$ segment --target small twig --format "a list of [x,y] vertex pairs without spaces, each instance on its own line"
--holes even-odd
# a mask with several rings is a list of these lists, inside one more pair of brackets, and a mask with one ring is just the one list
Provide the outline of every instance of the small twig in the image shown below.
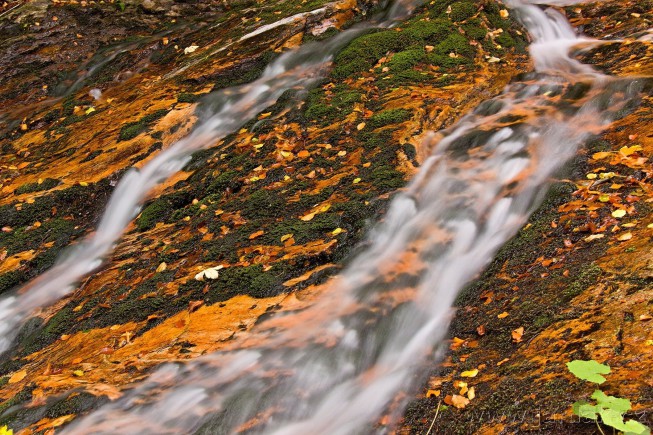
[[21,3],[19,3],[17,4],[6,11],[0,14],[0,18],[7,14],[18,7],[21,6]]
[[605,435],[604,431],[602,430],[598,421],[598,420],[599,419],[595,420],[597,427],[599,431],[602,435]]
[[440,399],[438,403],[438,404],[435,415],[427,432],[426,435],[429,435],[439,414],[440,407],[442,399]]

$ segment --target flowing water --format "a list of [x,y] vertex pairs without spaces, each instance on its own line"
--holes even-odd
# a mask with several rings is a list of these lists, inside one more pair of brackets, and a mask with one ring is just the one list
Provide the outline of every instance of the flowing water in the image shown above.
[[[417,365],[430,355],[444,335],[452,313],[451,306],[460,289],[485,267],[496,252],[525,222],[546,191],[548,181],[590,135],[598,133],[639,95],[638,82],[606,77],[568,56],[572,47],[599,43],[579,38],[561,14],[524,0],[506,2],[532,35],[531,52],[536,71],[509,85],[500,96],[485,102],[447,131],[432,134],[425,145],[432,151],[405,192],[394,199],[384,220],[369,236],[369,245],[310,307],[270,319],[253,330],[241,350],[216,352],[184,364],[166,364],[120,399],[104,406],[66,428],[63,433],[230,433],[245,428],[255,433],[303,434],[308,433],[341,434],[369,432],[399,390],[410,386]],[[0,349],[7,349],[13,336],[9,333],[35,309],[68,294],[81,277],[93,271],[112,248],[150,188],[182,168],[190,152],[210,145],[270,104],[287,88],[310,85],[329,57],[310,57],[311,46],[279,58],[255,83],[221,93],[219,109],[192,134],[165,151],[138,172],[128,173],[118,186],[95,235],[20,294],[0,300]],[[321,53],[331,53],[358,33],[355,29],[334,39]],[[383,26],[410,10],[411,2],[395,4]],[[401,403],[392,408],[401,413]]]

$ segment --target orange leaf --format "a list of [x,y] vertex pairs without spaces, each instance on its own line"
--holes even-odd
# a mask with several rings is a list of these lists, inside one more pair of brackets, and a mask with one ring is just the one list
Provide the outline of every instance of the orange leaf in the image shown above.
[[460,409],[464,408],[470,403],[469,399],[459,395],[453,395],[451,398],[452,405]]
[[514,342],[518,343],[522,341],[522,337],[524,332],[524,328],[522,327],[520,327],[512,331],[512,338]]
[[260,230],[256,232],[251,234],[249,237],[249,240],[252,240],[257,238],[261,236],[265,233],[263,230]]
[[27,374],[26,370],[23,370],[16,372],[9,378],[8,383],[11,384],[19,382],[24,379],[27,375]]
[[303,221],[310,221],[315,217],[315,213],[310,213],[300,218]]
[[509,314],[508,313],[504,311],[505,312],[503,312],[497,316],[500,319],[504,319],[502,318],[508,317]]

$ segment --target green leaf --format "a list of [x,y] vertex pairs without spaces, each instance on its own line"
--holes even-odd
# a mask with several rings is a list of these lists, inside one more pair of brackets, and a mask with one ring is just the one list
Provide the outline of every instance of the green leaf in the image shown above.
[[570,372],[580,379],[589,381],[594,383],[601,384],[607,380],[600,374],[606,374],[610,373],[610,367],[593,360],[586,361],[580,360],[574,360],[566,364]]
[[626,430],[624,431],[626,435],[650,435],[650,429],[644,425],[634,420],[628,420],[625,424]]
[[593,399],[597,401],[598,406],[616,411],[622,414],[626,412],[631,409],[631,402],[627,399],[619,398],[612,396],[608,396],[600,390],[595,390],[591,397]]
[[617,411],[610,409],[604,408],[599,411],[602,421],[605,425],[609,426],[621,431],[626,431],[627,427],[623,420],[622,414]]
[[597,420],[597,414],[601,408],[589,404],[586,402],[578,401],[573,404],[572,409],[574,414],[582,418],[588,418],[593,420]]

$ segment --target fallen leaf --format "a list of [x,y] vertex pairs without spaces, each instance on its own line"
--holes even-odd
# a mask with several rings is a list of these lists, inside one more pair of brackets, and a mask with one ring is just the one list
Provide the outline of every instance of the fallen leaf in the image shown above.
[[165,262],[161,262],[163,263],[160,263],[156,270],[157,274],[158,273],[165,271],[167,268],[167,264]]
[[293,237],[293,234],[287,234],[283,236],[280,239],[281,242],[284,242],[289,239]]
[[484,325],[480,325],[476,330],[478,335],[480,336],[484,336],[486,333],[486,329]]
[[196,45],[192,45],[190,46],[185,48],[184,50],[184,54],[189,54],[194,52],[200,47]]
[[73,370],[73,375],[79,377],[80,377],[84,376],[84,372],[81,370],[75,370],[74,372]]
[[605,235],[603,234],[594,234],[582,239],[586,242],[590,242],[594,240],[600,239],[605,237]]
[[252,240],[257,238],[261,236],[265,233],[263,230],[260,230],[248,236],[249,240]]
[[505,312],[503,312],[497,316],[500,319],[502,319],[509,316],[509,313],[504,311]]
[[616,218],[620,218],[624,217],[627,213],[626,210],[621,209],[617,209],[612,212],[612,216]]
[[74,359],[71,362],[71,364],[75,365],[80,364],[83,360],[84,359],[78,357]]
[[453,395],[451,398],[451,404],[457,408],[461,409],[466,407],[470,402],[469,399],[459,395]]
[[441,391],[439,390],[431,390],[431,389],[427,391],[426,396],[427,398],[432,397],[438,397],[441,395]]
[[642,321],[647,321],[653,319],[653,317],[650,315],[647,314],[643,314],[639,316],[639,320]]
[[600,160],[608,157],[612,155],[612,153],[610,152],[597,152],[593,154],[592,157],[595,160]]
[[362,122],[357,125],[357,130],[359,130],[359,131],[365,128],[366,124],[365,122]]
[[353,180],[353,184],[357,184],[360,183],[361,179],[362,178],[356,178]]
[[8,382],[9,384],[13,384],[19,382],[24,379],[27,375],[27,374],[26,370],[22,370],[17,372],[16,372],[9,378]]
[[474,370],[464,371],[459,375],[462,377],[476,377],[478,373],[478,369],[472,369]]
[[314,218],[315,214],[316,213],[310,213],[300,218],[303,221],[310,221]]
[[631,234],[633,233],[627,232],[618,237],[618,240],[621,241],[628,241],[628,240],[632,239],[633,235]]
[[629,147],[627,146],[620,148],[619,153],[625,157],[627,157],[638,151],[642,151],[642,147],[639,145],[634,145]]
[[524,328],[522,327],[520,327],[512,331],[511,335],[514,342],[518,343],[522,341],[522,337],[524,332]]
[[471,387],[467,393],[467,396],[469,400],[473,400],[475,397],[475,388],[473,387]]
[[343,229],[341,228],[337,228],[330,233],[334,236],[336,236],[342,233],[343,231]]
[[202,300],[198,300],[194,301],[190,301],[189,304],[189,311],[192,312],[196,311],[198,308],[204,304],[204,301]]
[[344,150],[337,153],[339,154],[336,154],[340,157],[344,157],[347,153],[348,152]]

